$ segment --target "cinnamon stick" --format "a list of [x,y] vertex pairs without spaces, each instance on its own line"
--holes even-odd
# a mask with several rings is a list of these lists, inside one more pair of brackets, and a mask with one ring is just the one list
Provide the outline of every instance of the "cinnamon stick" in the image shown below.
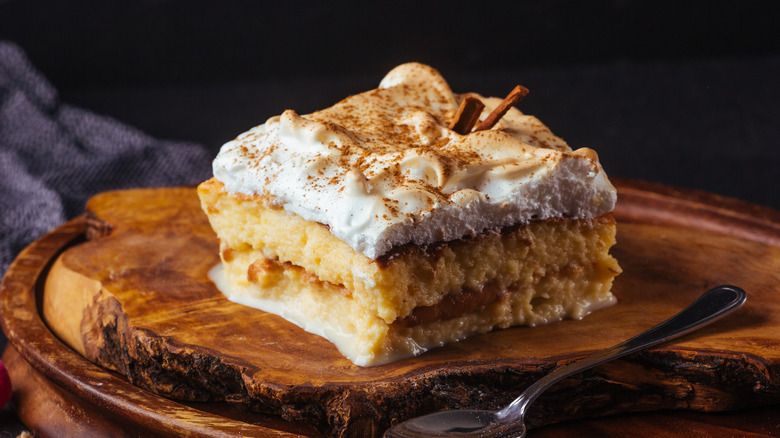
[[492,128],[505,114],[510,108],[524,98],[529,93],[528,89],[518,84],[508,95],[477,127],[475,131],[487,130]]
[[469,134],[476,123],[485,105],[479,99],[472,97],[467,97],[462,102],[454,118],[448,128],[462,135]]

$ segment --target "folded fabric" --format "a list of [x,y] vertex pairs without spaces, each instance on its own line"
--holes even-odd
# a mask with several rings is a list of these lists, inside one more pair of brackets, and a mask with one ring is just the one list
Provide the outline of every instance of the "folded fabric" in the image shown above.
[[158,140],[110,118],[59,102],[56,90],[32,65],[22,50],[12,43],[0,41],[0,277],[4,274],[16,254],[35,239],[60,223],[81,213],[88,198],[96,193],[114,189],[195,184],[209,177],[211,172],[211,156],[202,145],[187,142]]

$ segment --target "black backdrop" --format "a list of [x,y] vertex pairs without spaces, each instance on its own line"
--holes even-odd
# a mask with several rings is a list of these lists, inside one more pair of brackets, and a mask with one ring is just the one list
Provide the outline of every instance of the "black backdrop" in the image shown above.
[[519,82],[532,90],[520,109],[536,115],[574,147],[588,146],[598,150],[608,174],[705,190],[779,208],[780,198],[775,192],[780,166],[780,25],[780,18],[772,1],[614,1],[583,2],[574,0],[469,2],[396,1],[392,2],[280,2],[180,0],[105,1],[51,0],[0,0],[0,38],[16,42],[61,92],[61,100],[118,118],[155,136],[201,142],[215,153],[220,145],[242,131],[289,107],[303,113],[322,108],[349,94],[375,87],[384,73],[397,64],[412,60],[429,63],[443,72],[455,90],[501,96]]
[[588,146],[598,150],[609,174],[706,190],[780,208],[780,198],[774,192],[780,166],[780,86],[780,18],[771,1],[581,1],[444,2],[418,1],[370,2],[285,2],[144,0],[140,1],[0,0],[0,38],[18,43],[60,91],[62,100],[116,117],[155,136],[202,142],[213,151],[236,134],[289,107],[305,113],[329,105],[340,98],[375,86],[384,73],[395,65],[412,60],[429,63],[444,73],[455,91],[476,91],[488,95],[503,95],[518,82],[532,89],[520,109],[537,115],[574,147]]
[[350,2],[155,0],[119,1],[39,0],[1,1],[0,36],[18,41],[57,85],[64,88],[248,81],[329,75],[376,75],[409,58],[430,63],[445,71],[482,73],[487,71],[521,69],[531,66],[585,64],[653,59],[678,60],[696,57],[762,55],[780,49],[779,15],[769,7],[774,2],[705,0],[607,1],[542,0],[495,2],[436,2],[432,1]]

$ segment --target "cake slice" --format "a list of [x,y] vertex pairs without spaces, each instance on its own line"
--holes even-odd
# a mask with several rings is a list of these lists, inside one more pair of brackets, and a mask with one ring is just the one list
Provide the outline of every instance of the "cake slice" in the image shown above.
[[214,177],[198,186],[201,203],[221,243],[221,264],[212,276],[229,299],[282,316],[306,330],[327,337],[348,359],[361,366],[377,365],[419,354],[429,349],[476,334],[517,325],[535,326],[567,318],[577,319],[616,301],[609,289],[620,268],[608,250],[615,242],[615,223],[611,213],[617,196],[592,149],[572,150],[537,119],[512,108],[489,129],[461,132],[449,128],[463,100],[479,100],[485,107],[478,119],[484,120],[503,100],[472,94],[455,95],[437,70],[412,62],[395,68],[382,80],[378,88],[348,98],[327,109],[301,116],[290,109],[225,144],[213,163]]

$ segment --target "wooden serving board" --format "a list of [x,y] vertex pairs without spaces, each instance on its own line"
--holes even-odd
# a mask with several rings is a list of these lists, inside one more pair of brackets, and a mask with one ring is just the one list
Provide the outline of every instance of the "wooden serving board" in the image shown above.
[[[613,286],[620,303],[577,321],[564,321],[540,327],[502,330],[436,349],[418,357],[378,367],[360,368],[343,358],[330,343],[275,316],[226,301],[205,274],[218,260],[216,239],[198,205],[193,188],[135,190],[105,193],[90,200],[87,215],[63,225],[25,250],[9,270],[0,288],[3,328],[20,356],[48,379],[133,423],[162,434],[217,436],[221,434],[276,436],[307,435],[376,436],[393,422],[434,410],[463,407],[494,409],[508,402],[530,383],[560,365],[616,343],[658,323],[683,308],[709,287],[727,282],[748,291],[748,303],[734,314],[680,340],[604,365],[564,381],[543,395],[531,409],[531,422],[536,425],[623,412],[671,409],[718,411],[780,403],[780,212],[712,195],[618,180],[618,243],[613,251],[624,271]],[[59,342],[39,319],[43,311],[51,327],[72,349]],[[73,353],[74,349],[104,368],[95,367]],[[137,387],[165,395],[180,402],[155,396]]]

